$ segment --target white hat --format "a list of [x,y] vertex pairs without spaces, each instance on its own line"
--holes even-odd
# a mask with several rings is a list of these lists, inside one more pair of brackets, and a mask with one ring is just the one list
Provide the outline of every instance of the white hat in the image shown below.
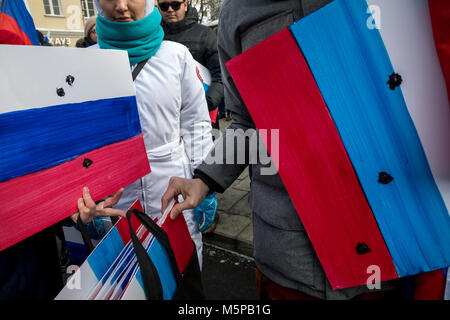
[[[146,1],[145,16],[147,16],[152,13],[152,12],[154,8],[154,2],[150,0],[151,1]],[[94,0],[97,10],[99,14],[100,15],[104,17],[103,12],[103,11],[100,6],[99,1],[100,0]]]

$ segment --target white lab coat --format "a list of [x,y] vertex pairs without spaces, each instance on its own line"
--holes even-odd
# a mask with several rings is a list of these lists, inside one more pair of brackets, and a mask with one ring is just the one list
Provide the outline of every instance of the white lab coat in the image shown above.
[[[143,205],[145,212],[153,218],[161,216],[161,198],[167,188],[170,177],[175,176],[187,178],[191,178],[195,167],[200,164],[213,146],[211,131],[211,125],[203,85],[197,75],[195,61],[186,47],[180,44],[169,41],[163,41],[160,49],[146,64],[137,77],[135,83],[140,122],[148,158],[150,163],[151,173],[126,187],[123,195],[116,208],[126,210],[138,197]],[[200,267],[202,260],[202,238],[193,215],[193,210],[188,210],[183,213],[191,235],[195,243],[199,259]]]

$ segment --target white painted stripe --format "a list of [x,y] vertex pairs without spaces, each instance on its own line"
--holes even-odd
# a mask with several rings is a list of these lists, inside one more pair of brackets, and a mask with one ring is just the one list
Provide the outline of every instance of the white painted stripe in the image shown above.
[[401,87],[409,112],[413,120],[422,143],[435,180],[446,204],[448,210],[450,211],[450,111],[445,82],[433,39],[431,21],[427,0],[367,0],[369,6],[373,5],[380,22],[380,32],[395,70],[402,76],[403,80]]
[[[93,49],[87,50],[79,48],[0,45],[0,113],[71,103],[76,103],[95,100],[135,95],[135,90],[131,75],[128,57],[126,51]],[[76,78],[72,86],[66,83],[66,78],[69,74]],[[62,97],[57,95],[57,88],[63,88],[66,96]]]
[[123,295],[120,300],[146,300],[145,292],[144,291],[140,285],[135,275],[134,275],[129,285],[126,289]]
[[56,296],[55,300],[85,300],[87,295],[91,290],[98,282],[98,280],[90,267],[88,263],[84,263],[67,282],[67,283],[60,293]]

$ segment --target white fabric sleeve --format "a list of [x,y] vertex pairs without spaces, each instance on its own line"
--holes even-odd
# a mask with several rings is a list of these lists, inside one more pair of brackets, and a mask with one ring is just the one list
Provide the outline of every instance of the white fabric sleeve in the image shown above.
[[195,169],[204,160],[213,146],[211,122],[209,115],[204,87],[197,73],[195,62],[190,52],[186,49],[182,68],[183,68],[181,83],[181,99],[182,97],[180,120],[180,134],[185,146],[186,153],[190,163],[191,175]]

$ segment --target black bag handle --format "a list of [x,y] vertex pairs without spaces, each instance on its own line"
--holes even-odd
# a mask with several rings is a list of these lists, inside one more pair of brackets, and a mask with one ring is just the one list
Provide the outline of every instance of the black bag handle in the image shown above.
[[[76,225],[77,224],[79,228],[84,243],[88,254],[89,255],[95,248],[89,235],[86,226],[83,222],[80,217],[80,214],[78,214],[77,221]],[[118,219],[117,217],[110,217],[113,225],[118,221]],[[101,199],[96,201],[95,200],[95,204],[99,204],[101,202],[105,199]],[[113,220],[112,218],[113,218],[117,219],[117,220]]]
[[81,236],[82,234],[83,241],[85,245],[88,255],[94,250],[94,245],[93,245],[90,237],[87,231],[85,224],[83,223],[79,213],[77,220],[77,224],[80,230]]
[[175,272],[177,286],[178,288],[181,284],[182,277],[177,264],[175,256],[168,237],[167,233],[142,211],[136,209],[128,210],[126,214],[129,226],[133,246],[141,271],[145,292],[148,300],[162,300],[163,298],[162,285],[157,270],[143,246],[137,237],[131,225],[131,216],[134,214],[138,219],[153,235],[164,248],[168,255],[172,266]]
[[140,72],[143,68],[147,62],[150,58],[147,59],[138,63],[138,65],[136,66],[132,72],[132,78],[134,82]]

